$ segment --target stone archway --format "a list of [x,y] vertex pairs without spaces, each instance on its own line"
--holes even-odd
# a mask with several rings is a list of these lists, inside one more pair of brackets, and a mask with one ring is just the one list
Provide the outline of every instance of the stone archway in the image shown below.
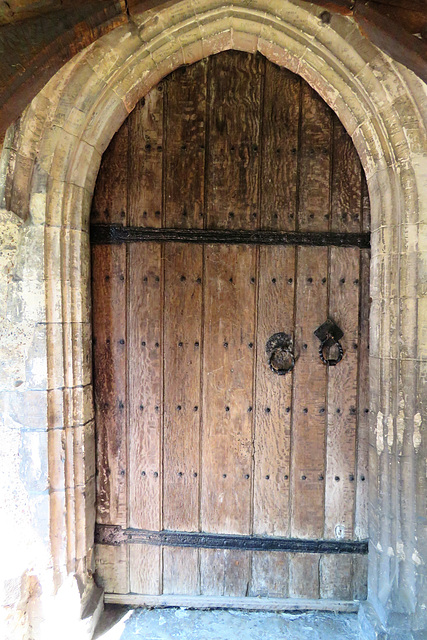
[[257,52],[303,76],[335,111],[355,143],[367,176],[372,210],[371,424],[369,604],[362,609],[361,622],[367,637],[379,628],[395,629],[387,637],[397,637],[401,628],[407,637],[421,638],[427,624],[424,569],[427,558],[427,536],[425,528],[426,452],[424,394],[427,335],[424,328],[427,305],[425,251],[427,203],[426,156],[427,91],[424,84],[365,40],[351,19],[335,15],[329,25],[322,24],[318,10],[300,1],[220,2],[216,0],[183,0],[160,11],[146,11],[95,42],[62,68],[31,103],[16,126],[8,131],[3,154],[2,216],[5,226],[5,268],[10,280],[3,294],[5,316],[3,326],[9,349],[2,356],[5,375],[2,385],[8,453],[21,449],[29,463],[21,471],[11,453],[8,462],[16,474],[25,513],[12,521],[21,524],[20,544],[31,542],[31,551],[22,566],[24,573],[32,566],[32,576],[23,594],[41,609],[31,623],[41,625],[43,639],[65,622],[58,602],[74,593],[74,607],[66,606],[70,626],[93,595],[92,564],[94,508],[93,436],[88,225],[91,198],[102,152],[137,101],[171,70],[228,48]]

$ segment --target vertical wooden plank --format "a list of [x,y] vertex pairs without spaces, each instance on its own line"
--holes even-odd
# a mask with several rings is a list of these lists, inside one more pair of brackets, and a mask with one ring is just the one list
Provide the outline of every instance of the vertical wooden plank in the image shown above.
[[265,349],[267,341],[276,332],[284,332],[293,336],[294,313],[295,259],[295,247],[260,247],[258,278],[257,338],[254,447],[254,485],[253,532],[258,535],[289,536],[289,480],[290,424],[292,397],[292,373],[280,376],[271,371]]
[[164,528],[171,530],[197,531],[199,527],[199,461],[201,400],[200,377],[200,358],[202,335],[202,297],[203,247],[181,244],[167,244],[164,249],[165,283],[164,334],[165,345],[164,356],[164,479],[163,518]]
[[353,593],[352,595],[353,599],[362,601],[367,599],[368,566],[368,555],[356,555],[353,559]]
[[[181,244],[168,244],[164,249],[165,285],[164,330],[165,349],[164,362],[164,451],[163,528],[171,530],[198,531],[199,525],[200,439],[200,417],[202,412],[201,393],[201,365],[200,358],[202,338],[202,297],[203,247]],[[163,552],[164,566],[164,593],[196,593],[198,569],[198,550],[165,547]]]
[[127,492],[126,479],[127,469],[126,430],[126,246],[94,246],[92,250],[94,362],[94,379],[97,445],[97,522],[105,524],[127,525]]
[[200,588],[199,581],[200,577],[198,565],[199,559],[199,553],[198,549],[173,547],[164,547],[163,552],[163,565],[164,569],[163,578],[163,594],[196,595],[200,594]]
[[257,551],[252,555],[252,575],[249,594],[251,596],[277,598],[284,598],[288,597],[289,581],[289,554],[285,553],[280,553]]
[[[295,342],[298,347],[298,361],[294,371],[294,384],[292,414],[291,453],[291,537],[318,538],[323,537],[324,521],[325,434],[326,428],[326,368],[320,360],[318,354],[319,342],[312,332],[327,319],[327,294],[328,250],[324,248],[298,247],[297,252],[297,269],[295,331]],[[314,554],[297,554],[290,559],[290,592],[293,596],[306,597],[318,597],[307,593],[318,593],[318,581],[307,586],[305,582],[318,574],[318,557]]]
[[158,227],[162,225],[163,130],[163,83],[160,83],[149,92],[137,105],[129,117],[129,145],[128,194],[129,224],[136,226]]
[[297,229],[304,231],[327,231],[329,227],[330,211],[330,182],[332,138],[332,112],[322,98],[303,81],[302,91],[301,134],[299,152],[299,163],[298,224]]
[[206,595],[229,596],[247,596],[249,588],[249,578],[250,574],[249,569],[250,555],[247,551],[212,549],[201,549],[201,594]]
[[334,114],[333,119],[333,158],[331,200],[332,207],[331,216],[331,230],[342,232],[361,232],[361,222],[362,172],[359,158],[352,140],[336,116]]
[[104,589],[106,593],[128,594],[129,590],[128,567],[127,552],[128,550],[126,545],[115,546],[103,545],[95,545],[95,561],[96,581],[98,585]]
[[259,208],[260,119],[261,91],[261,80],[264,63],[261,56],[234,51],[228,51],[211,58],[208,85],[209,115],[209,132],[207,178],[207,228],[251,229],[258,227],[260,215]]
[[360,302],[359,325],[358,356],[358,395],[357,450],[356,491],[356,506],[354,534],[357,539],[366,539],[368,535],[368,462],[369,440],[369,282],[370,254],[369,250],[362,250],[360,257],[361,266],[360,271]]
[[[163,300],[162,279],[161,246],[153,242],[129,245],[128,339],[129,351],[129,367],[128,371],[129,397],[129,526],[151,530],[159,530],[162,526],[162,455],[162,309]],[[161,548],[142,545],[132,545],[130,553],[130,579],[133,592],[161,594]]]
[[[358,415],[357,438],[357,468],[355,530],[355,536],[359,539],[368,539],[368,506],[369,432],[369,399],[371,387],[370,383],[369,338],[370,290],[370,250],[362,250],[361,255],[360,284],[359,346],[358,381]],[[355,597],[366,594],[367,574],[367,563],[359,560],[355,566],[354,575],[354,585]],[[371,218],[369,197],[366,178],[362,170],[362,231],[370,231]],[[372,482],[375,491],[375,474],[371,474]],[[375,379],[375,371],[372,371],[373,379]]]
[[369,196],[367,183],[365,175],[362,168],[362,231],[369,232],[371,229],[371,216]]
[[266,60],[265,65],[265,77],[261,128],[262,132],[261,199],[261,229],[289,230],[295,229],[296,217],[297,194],[299,130],[301,79],[293,73]]
[[295,341],[299,351],[297,365],[294,370],[294,393],[292,413],[292,508],[291,533],[292,537],[313,538],[322,538],[324,527],[324,490],[325,456],[326,402],[326,368],[319,359],[319,342],[312,332],[327,319],[327,296],[328,248],[298,247],[297,252],[296,316]]
[[133,593],[153,595],[157,595],[161,593],[161,547],[157,546],[141,545],[131,544],[129,547],[129,571],[130,591]]
[[[360,269],[360,251],[356,249],[340,249],[332,247],[330,251],[329,314],[345,333],[341,341],[344,351],[343,360],[335,367],[330,367],[328,371],[328,406],[327,461],[325,492],[325,538],[354,538],[354,526],[356,469],[357,384]],[[341,232],[356,232],[362,229],[362,173],[359,159],[352,141],[335,115],[333,121],[333,157],[331,207],[331,230]],[[322,557],[321,568],[321,597],[351,598],[353,594],[353,558],[349,556],[331,556]]]
[[320,595],[319,566],[321,554],[308,554],[298,553],[296,554],[289,554],[290,570],[290,580],[289,593],[290,597],[313,599],[318,599]]
[[254,248],[245,246],[207,245],[205,249],[204,282],[204,344],[203,387],[204,391],[202,448],[203,461],[201,518],[203,531],[248,534],[250,530],[252,441],[252,426],[254,339],[255,289],[251,280],[256,275],[256,252]]
[[166,105],[165,116],[166,138],[166,153],[164,186],[165,194],[165,223],[167,227],[203,228],[204,220],[204,189],[206,102],[206,77],[208,61],[202,60],[195,64],[177,69],[166,81]]
[[349,554],[341,554],[337,555],[331,554],[324,554],[320,560],[320,597],[324,599],[353,600],[353,563],[354,557]]
[[343,331],[344,335],[340,342],[344,350],[343,360],[337,365],[328,369],[328,399],[327,458],[325,500],[325,527],[324,534],[326,538],[353,539],[355,498],[355,473],[357,402],[358,326],[359,304],[359,248],[330,247],[329,315]]
[[127,224],[127,198],[128,176],[128,120],[126,120],[114,136],[103,154],[94,192],[91,213],[91,223],[118,224]]
[[137,243],[129,246],[129,372],[129,453],[130,479],[129,526],[151,530],[159,530],[161,526],[161,426],[162,404],[162,362],[161,353],[162,325],[161,246],[154,243]]

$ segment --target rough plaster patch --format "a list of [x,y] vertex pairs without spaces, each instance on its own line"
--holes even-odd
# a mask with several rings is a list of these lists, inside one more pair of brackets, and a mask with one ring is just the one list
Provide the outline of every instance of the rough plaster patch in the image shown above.
[[395,555],[394,552],[393,548],[392,547],[388,547],[387,552],[387,554],[389,557],[393,557]]
[[376,434],[376,447],[378,455],[382,453],[384,449],[384,442],[383,423],[384,415],[380,410],[377,415]]
[[0,209],[0,308],[4,309],[7,295],[7,283],[9,283],[12,277],[15,265],[16,257],[18,246],[20,232],[23,222],[20,218],[10,211]]
[[394,423],[393,418],[390,414],[387,419],[387,441],[389,449],[391,450],[393,445],[394,437]]
[[[48,565],[49,561],[49,550],[45,543],[44,536],[38,534],[36,521],[39,514],[33,509],[31,497],[23,480],[20,475],[22,439],[23,435],[21,430],[8,425],[4,420],[0,423],[2,436],[0,440],[0,493],[2,497],[0,508],[0,543],[7,552],[2,558],[1,575],[6,580],[17,580],[29,570],[36,573],[43,573]],[[3,406],[0,405],[2,417],[4,415]]]
[[414,417],[414,422],[413,443],[416,450],[417,450],[421,444],[422,439],[421,436],[421,431],[422,419],[420,413],[417,413]]
[[26,364],[29,350],[33,341],[36,323],[44,320],[45,293],[40,279],[43,275],[43,236],[34,225],[25,223],[11,211],[0,209],[0,389],[14,389],[26,380]]
[[405,559],[405,555],[404,546],[402,541],[397,541],[396,548],[396,553],[397,557],[403,560]]

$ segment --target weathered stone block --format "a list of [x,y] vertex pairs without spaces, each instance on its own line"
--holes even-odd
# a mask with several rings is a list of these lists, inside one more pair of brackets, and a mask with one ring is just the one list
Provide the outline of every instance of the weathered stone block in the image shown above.
[[73,359],[74,366],[73,373],[73,386],[85,386],[91,384],[92,380],[92,328],[90,322],[84,323],[76,323],[72,325]]
[[87,385],[83,387],[77,387],[73,389],[73,425],[76,426],[85,424],[94,418],[93,391],[92,385]]
[[83,139],[90,145],[96,148],[98,153],[102,154],[109,143],[114,133],[118,130],[128,114],[128,112],[122,100],[110,89],[106,89],[99,100],[95,109],[93,109],[85,124]]
[[19,452],[20,456],[20,475],[21,479],[26,486],[29,492],[44,492],[49,488],[48,473],[48,457],[47,436],[46,432],[22,430],[21,435],[21,443]]
[[[49,365],[47,361],[47,336],[46,325],[39,324],[35,327],[32,339],[27,351],[27,355],[25,363],[26,381],[29,388],[34,389],[46,389],[48,382],[48,371]],[[52,353],[52,359],[55,359]]]
[[47,409],[48,403],[48,395],[46,390],[28,390],[24,387],[22,391],[19,390],[2,392],[2,405],[3,415],[12,419],[14,427],[19,427],[30,430],[37,430],[45,432],[48,427]]

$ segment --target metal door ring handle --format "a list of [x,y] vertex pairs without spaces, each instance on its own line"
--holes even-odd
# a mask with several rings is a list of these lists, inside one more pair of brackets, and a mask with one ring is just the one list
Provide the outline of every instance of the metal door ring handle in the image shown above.
[[278,347],[272,351],[269,360],[269,365],[271,370],[275,373],[279,375],[284,375],[292,371],[295,365],[295,358],[290,348],[284,347]]
[[[338,364],[342,360],[343,354],[343,348],[339,341],[335,339],[331,338],[331,336],[327,336],[327,337],[321,344],[319,348],[319,356],[323,364],[329,366],[334,366]],[[334,359],[332,358],[325,358],[324,353],[324,348],[334,346],[332,345],[336,345],[338,349],[338,357]]]

